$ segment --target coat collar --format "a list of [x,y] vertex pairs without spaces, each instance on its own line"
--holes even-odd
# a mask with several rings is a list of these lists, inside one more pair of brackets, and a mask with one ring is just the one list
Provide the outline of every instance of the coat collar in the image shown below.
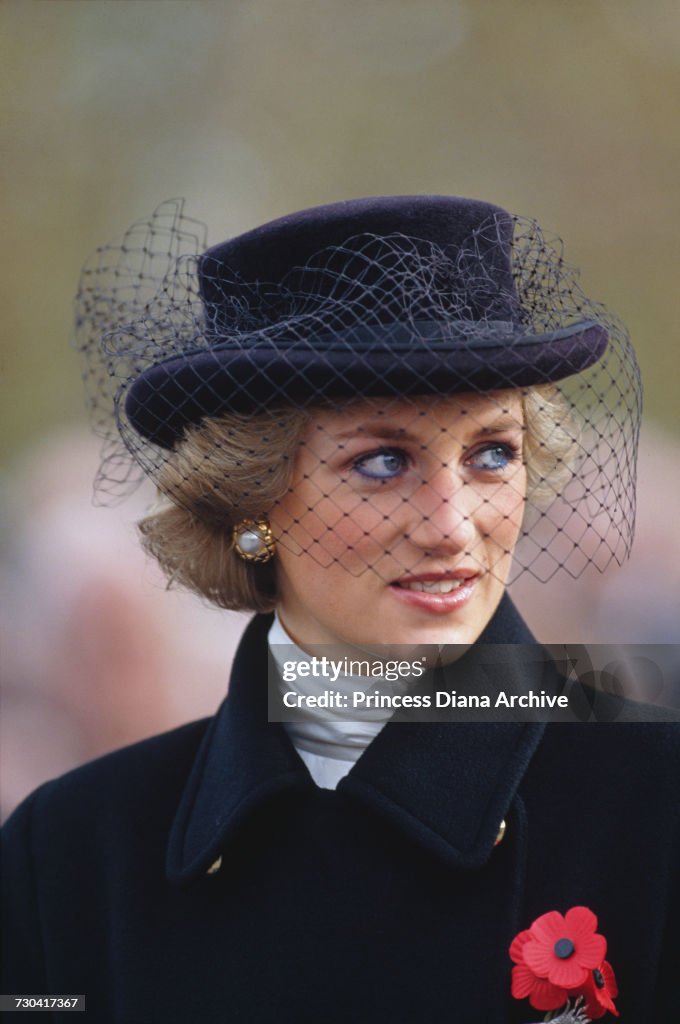
[[[474,724],[406,722],[388,722],[338,786],[338,791],[387,819],[413,840],[454,866],[471,868],[483,865],[492,851],[500,822],[504,818],[541,737],[543,724]],[[254,808],[283,791],[315,791],[315,785],[281,724],[267,722],[267,634],[273,617],[260,615],[250,621],[235,657],[228,696],[211,723],[196,758],[170,833],[167,862],[168,880],[185,882],[204,873],[223,851]],[[522,644],[534,641],[509,599],[505,596],[480,641],[487,643]],[[520,671],[511,658],[503,664],[503,673]]]

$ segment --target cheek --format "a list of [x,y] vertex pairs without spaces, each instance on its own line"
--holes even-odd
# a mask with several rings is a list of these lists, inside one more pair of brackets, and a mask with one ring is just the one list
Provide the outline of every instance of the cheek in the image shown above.
[[475,518],[478,531],[488,544],[502,549],[511,554],[515,546],[521,529],[525,508],[526,473],[523,468],[515,474],[512,481],[501,485],[490,494],[486,494]]
[[[278,547],[306,564],[308,572],[317,567],[342,569],[356,576],[377,565],[386,555],[394,555],[413,525],[413,504],[403,495],[387,489],[368,496],[358,494],[342,483],[326,494],[314,478],[310,477],[298,483],[272,511],[270,521]],[[476,542],[494,553],[493,562],[497,564],[507,553],[508,560],[516,544],[524,514],[526,474],[522,466],[511,479],[493,487],[475,488],[474,501],[469,497],[469,514],[475,529]],[[300,565],[290,569],[299,573]]]
[[382,495],[363,497],[339,487],[334,494],[324,495],[316,488],[307,487],[293,490],[273,509],[270,519],[275,538],[280,545],[292,554],[313,558],[318,565],[327,566],[339,564],[356,572],[359,566],[362,570],[370,566],[388,550],[400,533],[398,511],[404,504],[394,496]]

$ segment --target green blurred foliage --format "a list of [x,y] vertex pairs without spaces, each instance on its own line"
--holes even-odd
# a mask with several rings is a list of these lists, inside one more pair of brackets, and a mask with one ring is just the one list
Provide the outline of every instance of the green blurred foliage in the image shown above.
[[375,0],[5,0],[0,11],[4,39],[0,75],[7,155],[3,179],[4,441],[9,458],[60,423],[79,420],[82,404],[76,356],[69,349],[71,303],[81,263],[90,252],[170,196],[185,195],[188,214],[208,222],[212,242],[297,208],[351,196],[385,193],[436,192],[478,196],[532,216],[565,238],[567,258],[583,268],[585,288],[627,321],[640,355],[647,391],[647,414],[677,431],[678,205],[679,164],[677,115],[680,57],[680,7],[664,0]]

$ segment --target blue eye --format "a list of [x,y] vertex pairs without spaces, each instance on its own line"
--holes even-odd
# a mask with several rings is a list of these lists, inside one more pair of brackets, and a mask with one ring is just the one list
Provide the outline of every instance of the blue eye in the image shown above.
[[518,455],[517,451],[509,445],[505,444],[492,444],[477,450],[472,456],[468,457],[467,462],[475,468],[487,471],[498,471],[506,468],[517,459]]
[[389,449],[384,449],[379,451],[370,453],[355,460],[352,465],[354,469],[362,475],[371,479],[380,480],[388,480],[398,476],[404,471],[407,465],[407,456],[401,451]]

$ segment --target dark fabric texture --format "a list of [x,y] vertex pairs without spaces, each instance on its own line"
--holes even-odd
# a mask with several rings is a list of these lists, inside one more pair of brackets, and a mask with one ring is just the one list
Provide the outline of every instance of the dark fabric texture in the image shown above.
[[[383,236],[397,233],[434,243],[443,248],[459,244],[485,221],[498,217],[508,252],[511,244],[513,227],[511,215],[497,205],[462,197],[428,195],[382,196],[352,199],[302,210],[271,221],[235,238],[211,247],[203,257],[204,297],[207,302],[222,302],[225,288],[213,289],[208,282],[214,280],[220,270],[245,280],[281,281],[293,267],[305,265],[313,255],[326,247],[343,245],[351,237],[366,233]],[[509,265],[496,263],[493,276],[503,283],[508,294],[513,290]]]
[[[543,1015],[511,997],[508,946],[513,936],[540,914],[585,904],[596,913],[622,993],[617,1001],[623,1024],[665,1024],[677,1018],[680,731],[669,724],[538,725],[388,723],[335,792],[317,789],[281,726],[266,722],[267,616],[257,616],[248,627],[236,657],[228,697],[213,720],[192,724],[105,757],[40,788],[14,813],[3,831],[3,993],[86,993],[89,1019],[101,1022],[335,1022],[507,1024],[537,1020]],[[506,598],[483,638],[490,643],[527,643],[528,632]],[[507,835],[497,847],[494,842],[501,818],[507,819]],[[219,855],[221,870],[206,873]]]
[[[137,431],[153,443],[169,449],[177,443],[188,423],[195,423],[208,416],[215,417],[228,411],[247,413],[265,411],[274,399],[303,404],[359,395],[366,398],[390,395],[408,396],[453,394],[470,391],[486,391],[505,387],[521,388],[561,379],[596,362],[606,350],[607,336],[600,324],[580,324],[541,338],[539,347],[534,337],[493,347],[460,345],[454,350],[427,348],[396,354],[389,344],[395,330],[382,331],[381,346],[375,345],[369,356],[358,357],[351,340],[343,351],[280,350],[271,343],[247,349],[224,346],[177,357],[149,368],[132,384],[126,402],[126,414]],[[375,328],[367,330],[375,339]]]
[[[155,361],[134,378],[125,399],[125,415],[137,433],[163,448],[172,448],[188,424],[229,411],[254,412],[277,401],[310,403],[341,397],[431,394],[527,386],[560,380],[594,365],[607,349],[608,333],[604,323],[571,316],[539,331],[531,327],[530,311],[521,308],[513,276],[513,216],[493,204],[459,197],[416,195],[355,199],[304,210],[268,223],[209,249],[198,260],[197,279],[203,305],[205,330],[200,345]],[[421,314],[410,306],[413,295],[389,296],[390,274],[397,280],[403,264],[420,251],[433,273],[432,247],[452,265],[428,286],[438,299]],[[389,240],[389,254],[372,260],[362,249],[369,239]],[[259,297],[244,328],[242,320],[254,287]],[[536,290],[540,290],[539,278],[551,275],[536,268]],[[334,249],[333,271],[323,262]]]

